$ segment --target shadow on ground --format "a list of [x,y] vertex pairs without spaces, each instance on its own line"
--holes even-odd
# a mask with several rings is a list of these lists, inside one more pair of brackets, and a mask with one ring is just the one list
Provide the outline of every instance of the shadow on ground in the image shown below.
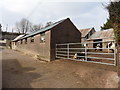
[[18,87],[23,88],[32,88],[31,86],[31,82],[35,80],[34,79],[40,78],[41,76],[41,75],[34,72],[32,72],[36,69],[35,68],[29,67],[25,67],[21,66],[19,62],[15,59],[11,59],[5,60],[6,59],[2,60],[2,87],[5,88],[20,88]]

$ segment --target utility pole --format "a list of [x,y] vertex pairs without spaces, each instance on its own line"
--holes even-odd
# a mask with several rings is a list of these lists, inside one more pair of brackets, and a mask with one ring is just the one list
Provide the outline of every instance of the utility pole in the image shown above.
[[12,27],[12,29],[12,34],[14,31]]
[[0,33],[2,30],[2,25],[0,23]]
[[6,33],[8,29],[8,23],[6,26]]

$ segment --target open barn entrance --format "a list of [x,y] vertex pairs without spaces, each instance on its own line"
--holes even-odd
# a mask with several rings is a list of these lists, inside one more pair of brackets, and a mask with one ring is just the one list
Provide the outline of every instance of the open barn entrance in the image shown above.
[[[116,57],[118,56],[116,56],[118,52],[116,52],[115,40],[109,41],[104,41],[103,43],[102,39],[98,39],[100,40],[97,40],[94,42],[78,43],[72,43],[60,44],[56,44],[56,58],[66,59],[80,61],[88,62],[97,63],[101,64],[112,65],[116,66],[117,62],[116,64]],[[114,48],[104,48],[103,49],[102,44],[107,43],[111,43],[109,42],[113,42],[114,46]],[[88,47],[90,46],[88,45],[92,43],[94,45],[101,44],[101,47],[99,48],[94,47],[92,48]]]
[[[97,39],[92,41],[95,42],[94,44],[93,42],[93,46],[95,49],[97,45],[100,44],[100,48],[102,48],[102,39]],[[97,42],[98,43],[96,43],[96,42]]]

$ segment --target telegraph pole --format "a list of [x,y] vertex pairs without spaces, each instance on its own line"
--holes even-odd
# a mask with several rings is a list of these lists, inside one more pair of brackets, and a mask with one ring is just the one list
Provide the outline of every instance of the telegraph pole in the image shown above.
[[0,23],[0,33],[2,30],[2,25]]
[[8,29],[8,23],[6,26],[6,33]]

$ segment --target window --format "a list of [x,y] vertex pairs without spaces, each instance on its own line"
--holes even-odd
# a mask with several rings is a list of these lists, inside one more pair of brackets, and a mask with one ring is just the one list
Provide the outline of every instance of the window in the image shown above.
[[40,36],[40,43],[44,43],[45,41],[45,33],[41,33]]
[[27,37],[25,40],[25,44],[27,44]]
[[31,37],[31,42],[34,42],[34,37]]

